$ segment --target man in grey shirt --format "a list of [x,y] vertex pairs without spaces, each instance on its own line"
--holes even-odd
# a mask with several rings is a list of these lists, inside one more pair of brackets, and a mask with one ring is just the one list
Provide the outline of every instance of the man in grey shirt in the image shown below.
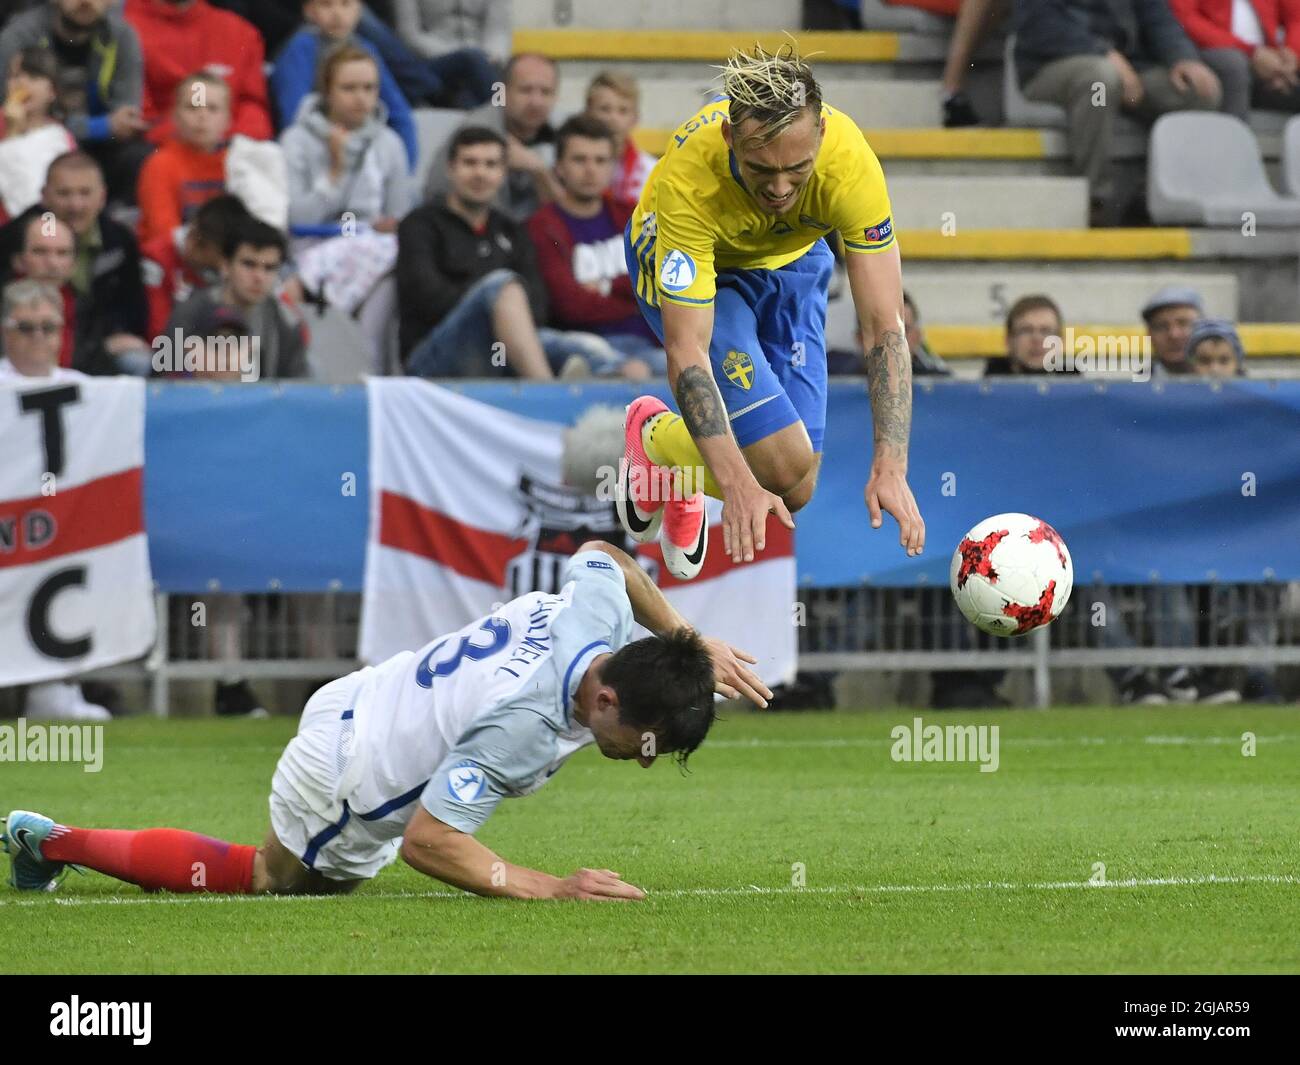
[[[305,325],[275,296],[275,286],[287,253],[285,235],[266,223],[251,217],[242,220],[227,237],[222,260],[222,282],[194,294],[174,310],[163,334],[179,354],[186,337],[203,335],[211,322],[214,310],[223,305],[234,309],[245,325],[249,336],[257,340],[254,350],[256,364],[245,378],[249,381],[307,377]],[[181,343],[177,344],[178,329]]]
[[[558,90],[559,71],[553,60],[535,53],[519,53],[506,64],[503,101],[495,99],[466,114],[462,127],[481,126],[496,130],[506,136],[508,177],[495,205],[517,222],[525,222],[541,205],[554,199],[555,129],[550,121]],[[424,202],[431,202],[446,194],[450,186],[446,163],[451,135],[435,151],[424,193]]]

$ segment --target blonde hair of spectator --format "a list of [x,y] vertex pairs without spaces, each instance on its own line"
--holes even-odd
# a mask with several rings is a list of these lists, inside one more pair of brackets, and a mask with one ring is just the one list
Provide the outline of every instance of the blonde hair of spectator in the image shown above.
[[44,305],[48,305],[62,324],[64,316],[62,297],[58,290],[50,283],[29,279],[23,279],[11,282],[4,286],[0,304],[0,321],[8,322],[13,312],[21,308]]
[[193,86],[198,83],[211,88],[218,88],[226,92],[228,100],[230,91],[228,83],[220,75],[205,69],[201,69],[183,77],[176,87],[174,101],[175,105],[182,105],[188,98]]
[[332,49],[326,56],[319,66],[317,81],[317,91],[323,104],[339,67],[350,62],[369,62],[378,71],[378,66],[372,54],[353,44],[344,43]]
[[587,105],[590,106],[592,96],[597,89],[607,89],[639,106],[640,94],[638,83],[632,75],[622,71],[606,69],[599,72],[593,77],[587,89],[586,96]]
[[820,88],[805,57],[800,56],[794,43],[784,45],[772,54],[756,42],[751,52],[734,50],[723,66],[719,67],[722,92],[730,101],[730,121],[734,130],[750,118],[758,123],[757,130],[744,139],[747,146],[762,147],[780,135],[807,111],[820,116],[822,100]]

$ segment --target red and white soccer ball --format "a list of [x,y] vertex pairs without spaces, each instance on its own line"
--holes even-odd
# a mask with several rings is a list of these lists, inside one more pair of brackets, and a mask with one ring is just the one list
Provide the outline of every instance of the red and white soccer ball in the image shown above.
[[965,617],[980,630],[998,636],[1018,636],[1049,623],[1063,611],[1073,588],[1073,568],[1070,554],[1059,534],[1043,520],[1019,512],[992,516],[973,527],[962,540],[952,558],[950,569],[950,588],[959,608]]

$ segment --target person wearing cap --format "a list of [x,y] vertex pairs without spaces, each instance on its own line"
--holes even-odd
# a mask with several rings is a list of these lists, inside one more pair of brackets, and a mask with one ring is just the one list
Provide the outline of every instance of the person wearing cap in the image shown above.
[[1245,353],[1238,331],[1231,322],[1221,319],[1207,318],[1196,322],[1191,331],[1186,346],[1186,361],[1196,375],[1211,378],[1246,377]]
[[1186,286],[1166,286],[1155,293],[1142,309],[1141,314],[1147,326],[1155,359],[1153,375],[1158,376],[1166,374],[1181,375],[1193,372],[1187,357],[1187,342],[1193,326],[1204,314],[1204,302],[1198,291]]

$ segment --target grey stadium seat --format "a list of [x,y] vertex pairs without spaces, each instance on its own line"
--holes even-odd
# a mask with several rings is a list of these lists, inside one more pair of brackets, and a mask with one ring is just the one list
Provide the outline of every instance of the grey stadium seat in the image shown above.
[[1300,197],[1300,114],[1289,119],[1284,130],[1282,142],[1283,166],[1283,186],[1288,195]]
[[420,202],[429,169],[434,162],[433,155],[465,120],[465,112],[460,110],[432,108],[414,108],[413,113],[419,150],[419,158],[413,180],[414,202]]
[[861,22],[864,30],[873,31],[911,32],[921,34],[945,36],[952,31],[953,19],[914,8],[889,5],[880,0],[861,0]]
[[1280,196],[1269,183],[1258,142],[1248,125],[1233,116],[1199,111],[1186,111],[1163,115],[1152,128],[1148,164],[1148,211],[1157,225],[1242,226],[1244,212],[1252,212],[1258,226],[1300,227],[1300,199]]
[[1005,124],[1010,127],[1037,127],[1064,128],[1067,124],[1066,110],[1058,105],[1032,101],[1024,96],[1018,82],[1014,59],[1015,35],[1009,35],[1006,40],[1004,54],[1004,104]]

